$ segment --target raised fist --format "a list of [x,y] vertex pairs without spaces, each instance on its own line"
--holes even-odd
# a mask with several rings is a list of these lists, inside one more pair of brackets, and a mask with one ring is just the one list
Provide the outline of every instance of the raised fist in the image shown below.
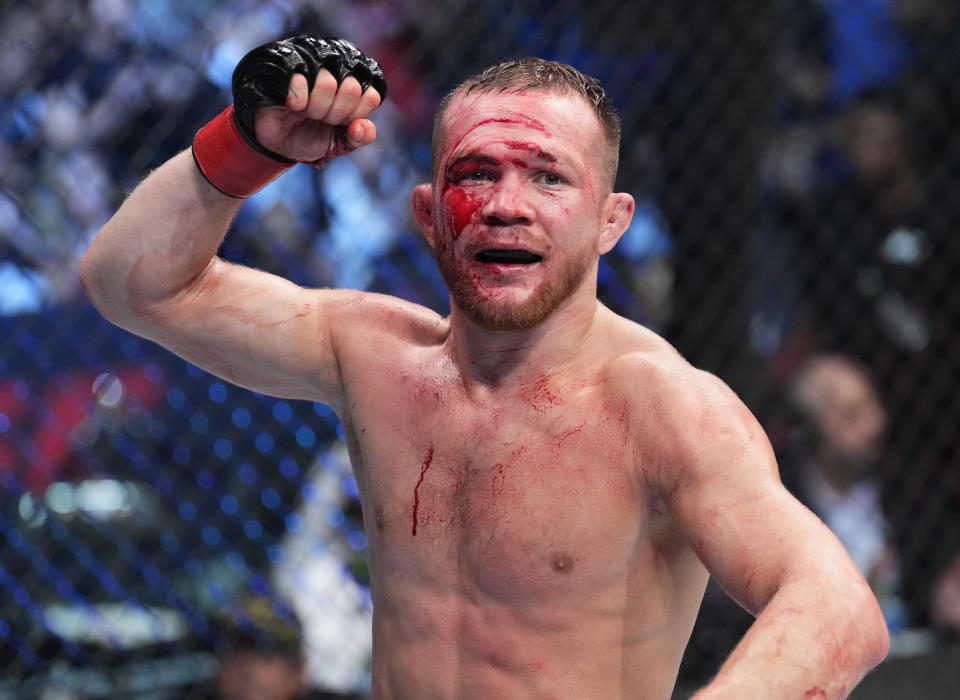
[[193,142],[192,152],[199,171],[210,184],[224,194],[239,198],[249,197],[298,162],[320,166],[333,158],[372,142],[376,136],[375,125],[367,118],[381,103],[386,94],[386,85],[380,65],[346,40],[302,36],[269,43],[250,51],[235,68],[232,81],[234,103],[198,131]]
[[321,163],[375,140],[375,126],[366,118],[382,103],[387,88],[380,65],[346,40],[301,36],[265,44],[249,52],[236,67],[232,81],[236,120],[242,134],[255,147],[272,156],[302,162]]

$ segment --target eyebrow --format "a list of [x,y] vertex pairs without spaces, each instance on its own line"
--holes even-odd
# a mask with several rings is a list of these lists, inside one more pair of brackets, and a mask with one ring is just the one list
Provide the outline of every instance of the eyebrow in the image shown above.
[[493,165],[497,164],[499,160],[490,156],[482,155],[475,153],[468,153],[458,157],[449,163],[447,167],[448,171],[466,163],[475,164],[473,163],[480,164]]
[[[465,164],[496,165],[500,164],[500,159],[475,152],[470,152],[458,157],[449,163],[445,169],[445,173],[450,173]],[[535,144],[531,143],[516,141],[511,141],[504,144],[511,150],[522,150],[533,154],[535,158],[547,163],[554,164],[558,162],[558,158],[553,154],[543,150]]]

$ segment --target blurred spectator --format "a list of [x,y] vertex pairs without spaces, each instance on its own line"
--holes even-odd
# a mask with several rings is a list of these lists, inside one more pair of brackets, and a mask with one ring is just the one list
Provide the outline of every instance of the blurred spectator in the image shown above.
[[187,696],[196,700],[335,700],[359,700],[358,696],[336,694],[309,689],[304,672],[305,663],[301,623],[283,603],[260,598],[249,598],[241,601],[219,615],[218,625],[220,638],[215,676],[207,686],[195,690]]
[[888,418],[872,378],[861,364],[844,355],[822,354],[810,358],[793,377],[789,393],[797,416],[791,453],[780,463],[784,481],[807,506],[813,510],[838,537],[879,598],[890,627],[902,626],[902,610],[896,595],[899,573],[889,525],[883,512],[878,466],[883,455]]
[[932,624],[939,630],[955,638],[960,636],[960,552],[957,552],[952,559],[937,575],[934,581],[931,599],[930,615]]
[[960,501],[955,464],[960,455],[953,431],[930,431],[945,415],[958,415],[960,402],[953,388],[960,374],[960,359],[955,350],[960,339],[960,299],[952,278],[960,261],[960,246],[954,231],[958,202],[932,182],[915,143],[919,131],[895,95],[870,92],[860,95],[838,119],[836,131],[840,167],[834,179],[819,179],[816,195],[802,199],[778,198],[768,236],[780,258],[768,280],[788,300],[782,308],[789,334],[780,345],[777,361],[787,368],[810,349],[835,348],[862,361],[876,378],[891,417],[887,452],[891,462],[904,468],[886,473],[889,518],[892,523],[902,561],[904,595],[916,624],[928,624],[932,580],[959,548],[957,506]]
[[815,346],[844,348],[860,356],[886,346],[909,353],[921,350],[930,342],[929,296],[924,288],[943,282],[938,275],[927,276],[933,246],[944,239],[940,218],[914,159],[903,115],[889,98],[874,92],[859,97],[837,122],[838,152],[843,164],[840,175],[831,180],[820,177],[815,191],[802,198],[792,198],[782,191],[774,202],[771,237],[781,241],[773,247],[785,249],[783,271],[793,274],[795,299],[786,311],[794,328],[809,329]]
[[287,533],[281,543],[286,556],[272,568],[273,587],[290,602],[297,616],[304,624],[304,670],[310,683],[316,686],[345,693],[366,690],[369,686],[370,661],[372,650],[372,607],[365,556],[366,540],[362,530],[362,519],[356,484],[352,475],[345,445],[341,440],[331,443],[314,465],[303,490],[304,498],[295,511],[303,526]]

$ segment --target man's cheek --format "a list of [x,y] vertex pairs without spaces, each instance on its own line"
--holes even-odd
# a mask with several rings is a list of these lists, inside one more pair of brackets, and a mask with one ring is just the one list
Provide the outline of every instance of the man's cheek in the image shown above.
[[468,225],[479,219],[483,204],[483,199],[479,194],[468,191],[461,187],[455,186],[449,186],[445,192],[444,199],[446,206],[447,224],[451,231],[452,238],[456,240]]

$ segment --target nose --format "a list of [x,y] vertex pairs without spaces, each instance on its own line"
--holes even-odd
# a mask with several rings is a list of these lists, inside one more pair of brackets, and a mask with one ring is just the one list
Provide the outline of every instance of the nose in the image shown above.
[[518,175],[509,173],[502,176],[495,184],[481,211],[484,223],[490,226],[501,226],[524,225],[531,223],[533,215],[533,210],[527,198],[522,180]]

